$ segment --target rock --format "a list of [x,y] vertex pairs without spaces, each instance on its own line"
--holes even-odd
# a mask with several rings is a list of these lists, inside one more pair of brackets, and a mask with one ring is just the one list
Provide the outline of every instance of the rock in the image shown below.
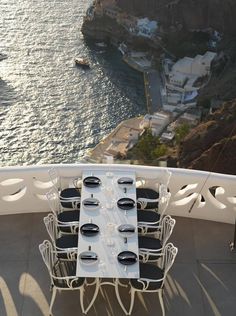
[[206,151],[201,154],[199,158],[195,159],[189,166],[189,168],[194,169],[206,170],[214,172],[218,172],[226,174],[236,174],[236,135],[231,138],[225,138],[218,143],[215,144]]
[[218,111],[208,117],[208,121],[201,123],[188,134],[179,147],[179,165],[180,167],[197,169],[206,170],[214,172],[236,174],[236,100],[230,102],[226,102]]
[[125,11],[131,14],[145,16],[158,19],[161,23],[167,27],[174,24],[179,23],[185,26],[186,29],[205,29],[210,27],[224,33],[231,34],[235,34],[236,30],[235,16],[236,16],[236,0],[191,0],[193,1],[185,0],[120,0],[116,0],[118,6]]

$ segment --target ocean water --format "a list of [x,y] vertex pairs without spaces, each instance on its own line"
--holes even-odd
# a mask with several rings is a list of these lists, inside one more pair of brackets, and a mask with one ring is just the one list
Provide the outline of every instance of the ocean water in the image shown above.
[[[0,0],[0,52],[7,54],[9,58],[0,62],[0,165],[4,166],[55,163],[76,163],[121,121],[134,116],[145,113],[146,109],[142,75],[134,71],[122,62],[120,54],[115,47],[102,48],[97,46],[92,42],[87,43],[80,31],[84,14],[88,6],[89,0],[50,0]],[[74,60],[75,56],[87,57],[91,63],[91,69],[87,71],[74,66]]]

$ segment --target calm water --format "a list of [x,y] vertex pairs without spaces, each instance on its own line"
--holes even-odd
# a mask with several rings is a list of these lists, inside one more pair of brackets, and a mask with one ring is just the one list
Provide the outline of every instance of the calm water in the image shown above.
[[[40,0],[0,0],[0,52],[6,53],[9,57],[0,63],[0,166],[13,165],[52,163],[69,163],[76,162],[103,137],[107,134],[122,120],[146,112],[142,76],[131,69],[121,61],[120,53],[115,48],[109,48],[104,52],[92,43],[86,44],[80,31],[84,13],[88,5],[88,0]],[[75,56],[86,56],[91,60],[92,70],[86,71],[75,67],[73,61]]]

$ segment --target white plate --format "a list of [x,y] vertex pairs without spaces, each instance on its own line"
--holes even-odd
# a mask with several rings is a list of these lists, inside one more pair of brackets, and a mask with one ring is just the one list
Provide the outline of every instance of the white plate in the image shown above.
[[[82,264],[87,265],[94,265],[98,263],[98,256],[95,252],[89,251],[85,251],[83,252],[79,255],[79,259]],[[92,258],[97,258],[95,259],[90,259]]]

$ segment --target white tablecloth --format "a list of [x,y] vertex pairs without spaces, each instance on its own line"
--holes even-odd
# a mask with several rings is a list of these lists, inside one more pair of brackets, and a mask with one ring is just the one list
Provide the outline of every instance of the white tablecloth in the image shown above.
[[[137,211],[136,207],[131,210],[125,211],[118,208],[117,201],[121,198],[128,197],[132,199],[136,202],[136,198],[135,173],[128,172],[111,171],[107,172],[101,171],[83,172],[83,179],[89,176],[97,176],[101,181],[101,186],[94,188],[90,188],[83,185],[81,193],[80,226],[87,223],[93,223],[99,226],[100,231],[98,235],[91,237],[83,236],[79,230],[77,269],[76,274],[80,277],[129,278],[139,278],[139,261],[132,265],[126,266],[118,262],[117,255],[123,251],[131,251],[137,254],[138,259],[138,244],[137,221]],[[90,249],[98,255],[98,261],[92,265],[85,265],[79,258],[79,254]],[[135,234],[127,238],[127,243],[125,243],[125,238],[120,235],[116,227],[122,224],[131,224],[135,226],[136,230]],[[92,196],[91,195],[100,201],[99,207],[95,210],[87,209],[83,205],[83,200]],[[116,181],[122,177],[128,177],[133,179],[134,183],[131,187],[127,186],[127,193],[124,192],[124,188],[119,185]]]

